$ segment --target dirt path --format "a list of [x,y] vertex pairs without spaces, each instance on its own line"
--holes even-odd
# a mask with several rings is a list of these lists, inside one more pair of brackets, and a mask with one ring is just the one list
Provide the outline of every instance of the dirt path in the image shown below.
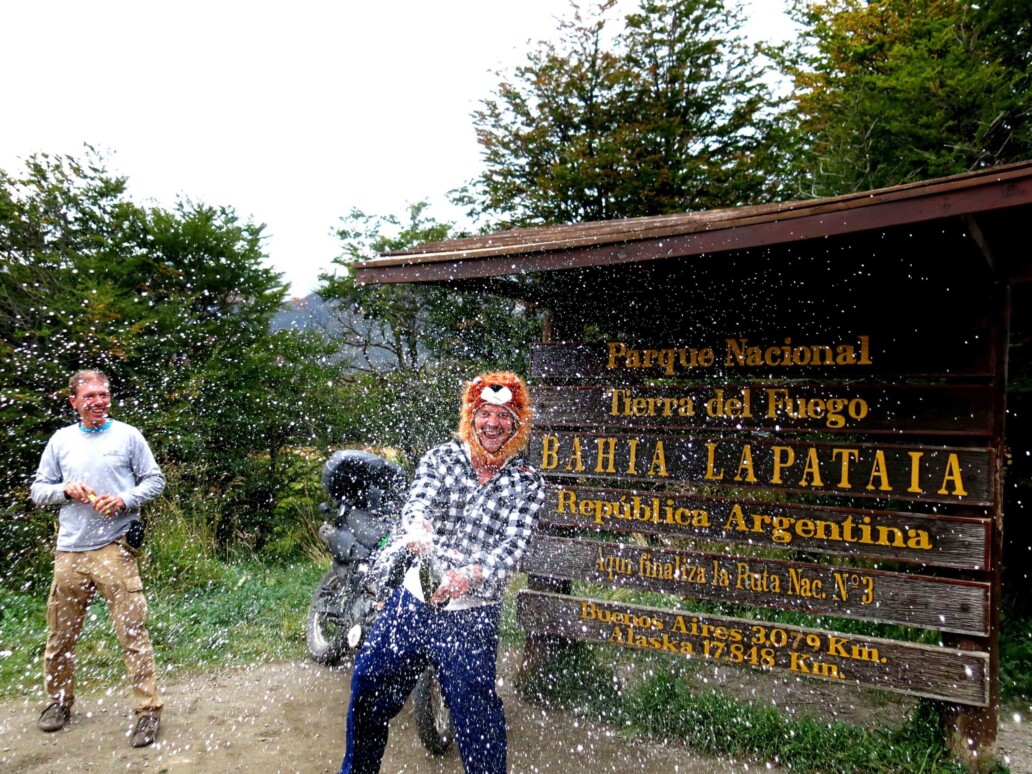
[[[48,736],[36,730],[37,701],[0,702],[0,770],[9,774],[72,772],[229,772],[332,774],[338,770],[343,750],[348,670],[319,667],[309,662],[292,662],[207,674],[165,687],[166,708],[160,740],[152,749],[132,750],[126,740],[132,720],[129,699],[121,693],[80,697],[71,726]],[[706,759],[676,744],[660,744],[625,740],[613,729],[563,713],[546,711],[518,701],[511,688],[516,656],[504,653],[499,670],[509,726],[510,770],[513,774],[640,771],[691,774],[756,771],[758,762]],[[408,709],[393,722],[383,773],[450,774],[463,771],[454,749],[439,759],[430,758],[421,747]],[[1008,716],[1001,727],[1000,746],[1015,774],[1032,774],[1032,730]],[[809,701],[826,701],[808,684]],[[855,701],[846,697],[841,706],[857,709]],[[874,711],[894,712],[891,703]]]
[[[0,770],[8,774],[70,772],[223,772],[234,771],[326,774],[338,771],[343,753],[348,670],[323,668],[309,662],[291,662],[208,674],[164,687],[165,707],[160,741],[150,749],[132,750],[126,740],[132,722],[130,701],[120,691],[111,696],[79,697],[72,723],[64,731],[46,735],[36,730],[37,701],[0,703]],[[693,773],[742,771],[741,764],[700,759],[677,746],[627,742],[611,729],[570,716],[521,703],[511,691],[514,658],[504,657],[499,667],[509,729],[510,771],[572,774],[576,771],[611,772],[644,771]],[[463,771],[455,749],[435,760],[422,749],[408,708],[393,723],[383,773],[450,774]]]

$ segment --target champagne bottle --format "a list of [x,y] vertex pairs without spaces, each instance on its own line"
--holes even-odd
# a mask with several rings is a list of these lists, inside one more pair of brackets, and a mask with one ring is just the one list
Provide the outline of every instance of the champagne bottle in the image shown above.
[[427,604],[431,604],[431,598],[434,592],[440,584],[440,579],[434,571],[432,567],[432,561],[427,557],[423,557],[420,562],[420,570],[419,574],[423,600]]

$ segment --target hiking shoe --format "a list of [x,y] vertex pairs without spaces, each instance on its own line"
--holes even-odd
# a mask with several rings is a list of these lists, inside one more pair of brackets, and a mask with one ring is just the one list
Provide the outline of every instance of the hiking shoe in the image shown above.
[[57,731],[63,728],[70,720],[71,710],[70,706],[57,701],[54,701],[49,704],[41,714],[38,723],[40,730],[48,733]]
[[144,714],[139,716],[134,729],[130,738],[130,745],[134,748],[139,748],[148,746],[154,743],[157,737],[160,725],[159,717],[155,715]]

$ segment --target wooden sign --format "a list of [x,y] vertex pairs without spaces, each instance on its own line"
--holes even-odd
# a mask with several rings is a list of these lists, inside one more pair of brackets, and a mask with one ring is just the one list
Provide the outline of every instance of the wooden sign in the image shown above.
[[938,320],[925,331],[907,333],[848,332],[819,334],[714,336],[699,340],[650,343],[614,340],[598,344],[534,344],[531,351],[531,375],[540,380],[602,379],[608,383],[631,383],[645,379],[666,378],[694,379],[719,377],[729,379],[759,375],[784,379],[818,375],[836,379],[865,377],[878,374],[909,375],[941,375],[948,371],[952,376],[991,375],[995,368],[987,330],[980,330],[981,323],[952,325],[949,320]]
[[[998,559],[993,516],[999,489],[998,351],[988,318],[974,319],[963,312],[950,320],[923,318],[899,331],[880,328],[832,333],[681,334],[682,340],[646,343],[617,338],[597,344],[536,345],[532,351],[536,414],[528,458],[549,481],[541,527],[522,563],[532,590],[520,594],[518,616],[528,635],[556,636],[878,687],[979,708],[992,705],[997,683],[989,662],[998,603],[992,593]],[[965,643],[956,649],[793,626],[545,593],[576,581],[603,588],[636,589],[677,597],[941,631],[944,643]],[[626,533],[667,538],[671,547],[617,541]],[[960,570],[956,573],[914,572],[920,567]],[[830,564],[814,559],[814,553],[841,558]],[[896,572],[870,567],[888,561]],[[594,539],[571,538],[574,529]]]
[[989,628],[989,584],[895,573],[849,567],[692,552],[597,541],[564,539],[538,534],[523,561],[523,569],[530,575],[587,582],[609,587],[630,587],[671,594],[684,598],[696,597],[764,607],[907,625],[984,636]]
[[992,394],[989,385],[942,385],[868,386],[845,384],[810,385],[785,383],[758,385],[749,384],[637,386],[571,386],[534,388],[536,427],[558,426],[601,427],[637,429],[721,429],[793,432],[900,434],[911,433],[990,437]]
[[777,548],[977,570],[988,567],[991,521],[983,518],[947,518],[938,515],[787,504],[627,490],[561,486],[548,487],[540,523],[546,525],[600,532],[619,531],[740,543],[761,547]]
[[876,497],[882,499],[982,505],[991,504],[992,454],[988,449],[819,442],[756,440],[745,437],[699,437],[545,432],[536,433],[530,442],[530,460],[546,476],[568,476],[653,482],[684,482],[700,485],[792,491],[855,497]]
[[574,598],[569,596],[522,590],[517,599],[517,620],[528,633],[556,635],[575,640],[616,645],[641,651],[686,658],[701,658],[721,664],[752,666],[767,670],[777,670],[849,684],[860,684],[927,698],[985,707],[989,701],[989,655],[983,653],[846,634],[782,624]]

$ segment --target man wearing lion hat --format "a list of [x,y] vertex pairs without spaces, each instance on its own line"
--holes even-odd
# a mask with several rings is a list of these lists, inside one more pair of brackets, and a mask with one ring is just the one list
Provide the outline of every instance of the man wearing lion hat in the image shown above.
[[465,772],[480,774],[503,774],[506,770],[506,737],[504,712],[494,684],[502,598],[508,580],[528,546],[545,495],[541,476],[521,457],[529,439],[532,411],[527,386],[512,372],[490,372],[477,377],[465,385],[457,438],[428,451],[420,463],[402,515],[407,549],[420,558],[407,572],[401,586],[391,595],[355,660],[347,722],[347,743],[341,774],[378,772],[387,740],[389,720],[402,708],[419,675],[429,662],[437,666],[442,692],[450,709]]

